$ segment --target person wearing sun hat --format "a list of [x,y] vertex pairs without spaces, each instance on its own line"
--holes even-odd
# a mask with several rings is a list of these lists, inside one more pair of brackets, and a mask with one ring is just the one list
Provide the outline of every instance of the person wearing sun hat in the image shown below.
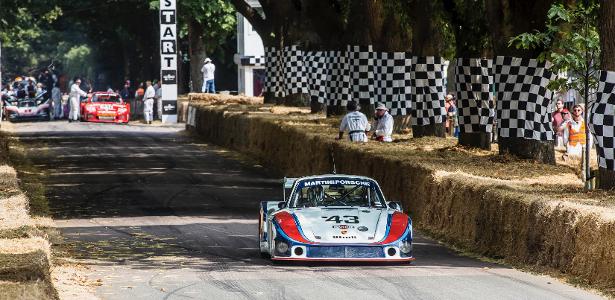
[[380,103],[376,106],[375,119],[373,127],[374,128],[374,132],[372,137],[376,140],[382,142],[392,142],[392,135],[394,124],[394,120],[388,111],[388,109],[384,103]]
[[206,58],[204,61],[204,64],[201,70],[203,74],[203,80],[202,93],[216,93],[215,84],[215,66],[210,58]]

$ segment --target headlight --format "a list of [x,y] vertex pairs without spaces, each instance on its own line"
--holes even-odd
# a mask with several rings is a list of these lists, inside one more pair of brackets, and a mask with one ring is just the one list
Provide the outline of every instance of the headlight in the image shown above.
[[128,111],[127,110],[125,107],[124,107],[119,107],[117,110],[117,111],[119,114],[123,114]]
[[407,241],[402,241],[399,246],[400,251],[405,254],[409,254],[412,250],[413,247],[411,242]]
[[86,110],[90,113],[92,113],[96,112],[96,108],[93,106],[86,106]]
[[276,252],[280,254],[286,254],[289,248],[289,246],[286,242],[282,241],[276,241]]

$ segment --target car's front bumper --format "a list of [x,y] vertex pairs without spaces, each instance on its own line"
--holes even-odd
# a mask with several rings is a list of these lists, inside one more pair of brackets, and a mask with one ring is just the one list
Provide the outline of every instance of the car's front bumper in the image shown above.
[[285,255],[275,255],[271,257],[272,260],[285,261],[333,261],[374,262],[409,262],[415,260],[411,253],[402,253],[398,247],[390,245],[384,246],[362,245],[347,245],[343,244],[337,245],[300,245],[294,244]]

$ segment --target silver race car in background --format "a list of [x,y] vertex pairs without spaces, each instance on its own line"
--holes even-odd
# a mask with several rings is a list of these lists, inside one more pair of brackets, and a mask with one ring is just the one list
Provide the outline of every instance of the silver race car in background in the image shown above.
[[412,253],[412,223],[410,218],[402,212],[401,205],[396,202],[386,202],[379,186],[375,180],[365,177],[333,174],[298,178],[288,178],[284,180],[284,202],[260,202],[259,243],[261,254],[275,261],[371,261],[408,262],[414,260]]

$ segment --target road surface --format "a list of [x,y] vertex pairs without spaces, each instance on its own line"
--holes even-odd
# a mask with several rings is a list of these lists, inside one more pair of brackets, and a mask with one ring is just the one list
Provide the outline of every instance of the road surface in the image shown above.
[[88,277],[103,280],[94,292],[102,299],[423,299],[599,299],[595,294],[567,285],[547,276],[533,275],[504,266],[462,256],[430,239],[417,234],[415,246],[416,261],[411,265],[274,265],[260,258],[257,247],[257,202],[282,198],[279,181],[262,168],[234,160],[231,153],[196,142],[183,132],[182,126],[115,125],[56,122],[47,123],[18,123],[9,127],[27,144],[37,145],[31,156],[33,163],[48,173],[44,182],[52,214],[68,243],[74,246],[74,258],[90,267]]

